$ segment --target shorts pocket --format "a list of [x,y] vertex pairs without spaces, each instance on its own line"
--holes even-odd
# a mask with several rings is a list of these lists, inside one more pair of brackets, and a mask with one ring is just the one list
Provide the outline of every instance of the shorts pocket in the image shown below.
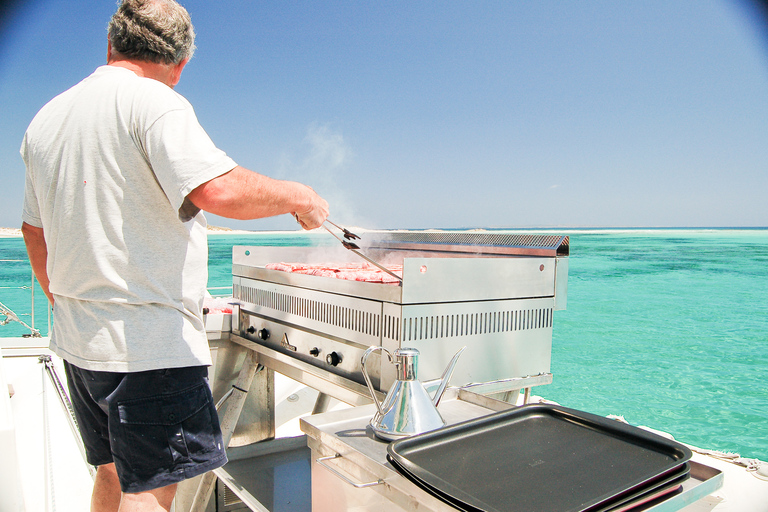
[[207,384],[203,384],[181,392],[153,397],[119,402],[117,406],[122,440],[125,444],[124,458],[134,469],[139,471],[171,467],[198,459],[200,455],[220,448],[217,442],[218,422],[212,417],[213,403]]
[[206,384],[200,384],[194,388],[180,392],[141,399],[122,401],[117,404],[121,424],[147,425],[159,425],[170,426],[183,422],[207,406],[211,401]]

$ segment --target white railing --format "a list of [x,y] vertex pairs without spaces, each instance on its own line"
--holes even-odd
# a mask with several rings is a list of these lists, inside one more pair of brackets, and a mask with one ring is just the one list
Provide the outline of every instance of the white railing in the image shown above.
[[[1,287],[8,289],[19,289],[23,290],[30,289],[30,325],[23,321],[11,308],[0,302],[0,315],[5,315],[5,319],[0,322],[0,326],[6,325],[11,322],[17,322],[30,331],[25,337],[41,337],[41,333],[35,326],[35,287],[36,279],[33,272],[30,269],[31,281],[30,286],[8,287]],[[50,332],[51,324],[51,308],[49,304],[46,308],[47,312],[48,333]],[[28,260],[0,260],[3,262],[25,262]],[[21,316],[26,316],[26,314],[21,314]]]
[[[0,302],[0,317],[5,315],[5,319],[0,321],[0,326],[6,325],[12,322],[16,322],[20,324],[31,332],[22,336],[27,337],[41,337],[42,335],[39,330],[35,326],[35,290],[37,281],[34,272],[30,271],[31,277],[31,282],[30,286],[9,287],[0,287],[0,289],[30,289],[30,325],[23,321],[19,316],[28,316],[24,314],[17,315],[11,308]],[[227,297],[232,295],[232,286],[224,286],[222,287],[208,287],[209,294],[213,297]],[[51,316],[52,309],[49,303],[46,301],[47,325],[47,331],[45,335],[48,336],[51,330],[52,314]],[[28,260],[0,260],[3,262],[24,262]],[[226,290],[226,294],[221,292]]]
[[[207,289],[209,293],[212,297],[232,297],[232,286],[208,287]],[[226,290],[227,293],[213,292],[217,290]]]

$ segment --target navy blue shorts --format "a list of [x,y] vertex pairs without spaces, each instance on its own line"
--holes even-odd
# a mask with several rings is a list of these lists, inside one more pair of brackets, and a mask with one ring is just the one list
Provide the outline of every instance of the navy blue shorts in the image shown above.
[[88,463],[97,466],[114,462],[123,492],[130,493],[142,492],[180,482],[224,465],[227,461],[217,414],[207,379],[207,366],[176,368],[130,373],[103,372],[85,370],[65,362],[65,370],[74,410],[84,444]]

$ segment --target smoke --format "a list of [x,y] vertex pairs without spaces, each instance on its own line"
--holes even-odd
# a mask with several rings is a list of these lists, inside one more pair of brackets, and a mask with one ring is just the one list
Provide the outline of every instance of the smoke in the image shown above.
[[353,151],[341,132],[327,124],[312,123],[308,126],[301,144],[295,155],[287,154],[282,157],[280,174],[288,179],[299,181],[310,186],[329,202],[330,208],[330,217],[338,223],[346,223],[351,222],[360,225],[360,217],[356,212],[356,205],[354,199],[350,199],[353,177],[350,170],[354,157]]
[[342,134],[334,131],[327,125],[311,124],[303,141],[310,148],[303,165],[307,170],[320,173],[332,178],[341,171],[343,171],[351,157],[351,150],[347,145]]

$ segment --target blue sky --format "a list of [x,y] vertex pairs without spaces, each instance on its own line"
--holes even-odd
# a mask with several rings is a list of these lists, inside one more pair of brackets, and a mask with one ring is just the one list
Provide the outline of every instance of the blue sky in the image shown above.
[[[273,177],[304,181],[330,200],[332,220],[344,225],[377,228],[636,226],[768,226],[768,29],[755,4],[737,0],[687,1],[361,1],[184,1],[196,28],[198,49],[176,90],[190,100],[211,139],[241,165]],[[117,4],[106,0],[33,0],[19,3],[3,21],[0,48],[0,226],[19,227],[25,169],[17,151],[26,126],[43,104],[105,63],[106,25]],[[241,222],[209,216],[209,224],[258,230],[296,228],[291,217]]]

